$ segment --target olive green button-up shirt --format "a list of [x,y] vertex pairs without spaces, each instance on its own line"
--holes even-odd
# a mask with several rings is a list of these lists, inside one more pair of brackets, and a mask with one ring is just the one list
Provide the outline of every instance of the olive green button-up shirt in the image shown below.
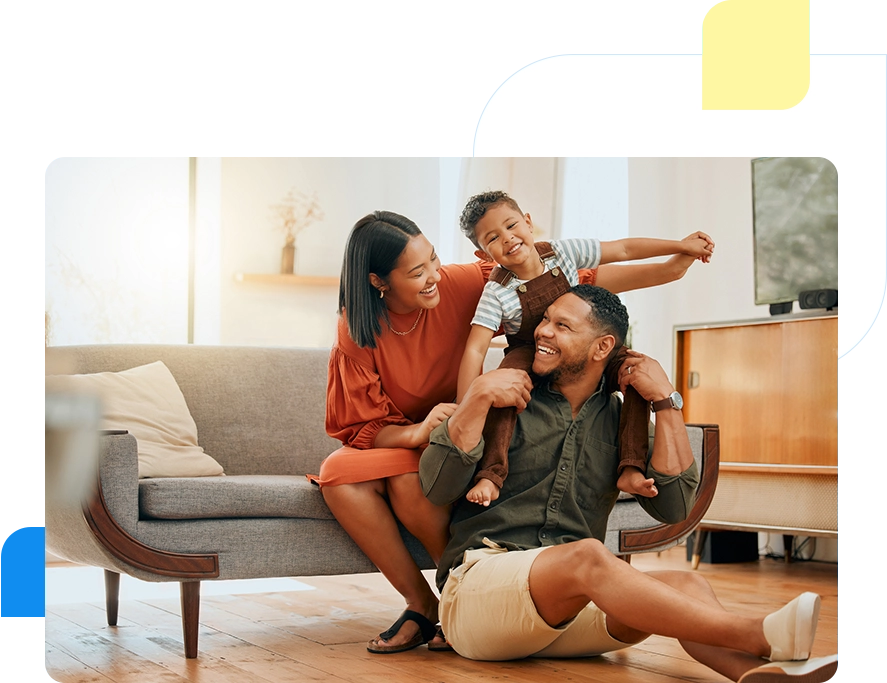
[[[574,421],[570,405],[564,397],[544,383],[533,391],[528,407],[519,416],[509,451],[509,472],[497,500],[487,507],[466,502],[464,495],[470,487],[483,451],[483,440],[468,453],[452,444],[445,421],[432,432],[429,445],[420,459],[419,473],[425,495],[436,504],[455,502],[450,529],[451,538],[437,571],[437,584],[441,590],[451,568],[459,565],[465,550],[483,547],[484,536],[511,550],[560,544],[587,538],[604,541],[608,516],[617,500],[616,473],[619,460],[617,440],[621,401],[614,395],[599,390],[587,400]],[[659,494],[652,498],[637,497],[640,505],[657,520],[670,524],[685,519],[695,502],[698,473],[695,461],[680,475],[663,475],[648,465],[647,476],[655,479]]]

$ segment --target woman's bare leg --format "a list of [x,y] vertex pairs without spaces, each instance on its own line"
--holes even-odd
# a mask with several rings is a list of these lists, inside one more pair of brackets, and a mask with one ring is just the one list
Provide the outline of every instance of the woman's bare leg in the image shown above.
[[[408,608],[424,615],[436,624],[438,617],[437,606],[438,600],[404,544],[391,508],[388,503],[386,479],[360,483],[322,487],[322,493],[328,506],[340,524],[398,592],[405,598]],[[407,621],[398,633],[385,643],[392,645],[399,645],[410,640],[419,629],[414,622]]]
[[396,518],[423,544],[436,566],[439,562],[449,539],[450,506],[439,506],[432,504],[422,492],[418,473],[408,473],[387,479],[388,498]]

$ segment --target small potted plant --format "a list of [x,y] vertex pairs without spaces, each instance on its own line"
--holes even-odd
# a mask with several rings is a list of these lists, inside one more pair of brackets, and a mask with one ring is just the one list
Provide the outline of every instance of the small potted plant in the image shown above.
[[285,244],[282,251],[281,274],[291,274],[295,273],[296,251],[296,239],[299,233],[305,228],[324,217],[318,201],[316,191],[309,195],[293,187],[287,193],[281,202],[271,207],[275,216],[275,228],[283,231],[285,235]]

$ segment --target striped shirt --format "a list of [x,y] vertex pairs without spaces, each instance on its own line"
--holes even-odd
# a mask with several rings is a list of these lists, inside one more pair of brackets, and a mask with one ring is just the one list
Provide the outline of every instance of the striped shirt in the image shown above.
[[[502,324],[505,334],[515,334],[519,331],[522,320],[522,311],[517,289],[520,284],[527,282],[513,277],[505,287],[491,280],[486,283],[471,324],[485,327],[496,332]],[[600,265],[601,251],[599,239],[590,239],[570,239],[549,241],[556,255],[544,261],[545,273],[557,266],[564,273],[571,285],[577,285],[579,280],[578,268],[596,268]]]

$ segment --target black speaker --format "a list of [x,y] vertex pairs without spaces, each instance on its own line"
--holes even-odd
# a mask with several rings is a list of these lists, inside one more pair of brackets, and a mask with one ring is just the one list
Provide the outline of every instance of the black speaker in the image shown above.
[[[723,563],[750,562],[759,560],[758,547],[758,537],[756,532],[736,531],[711,531],[705,534],[700,555],[701,562],[714,564]],[[694,553],[695,534],[691,534],[687,539],[686,546],[687,561],[691,561]]]
[[801,309],[831,309],[837,306],[838,300],[838,291],[834,289],[820,289],[816,290],[808,290],[800,292],[798,300]]

